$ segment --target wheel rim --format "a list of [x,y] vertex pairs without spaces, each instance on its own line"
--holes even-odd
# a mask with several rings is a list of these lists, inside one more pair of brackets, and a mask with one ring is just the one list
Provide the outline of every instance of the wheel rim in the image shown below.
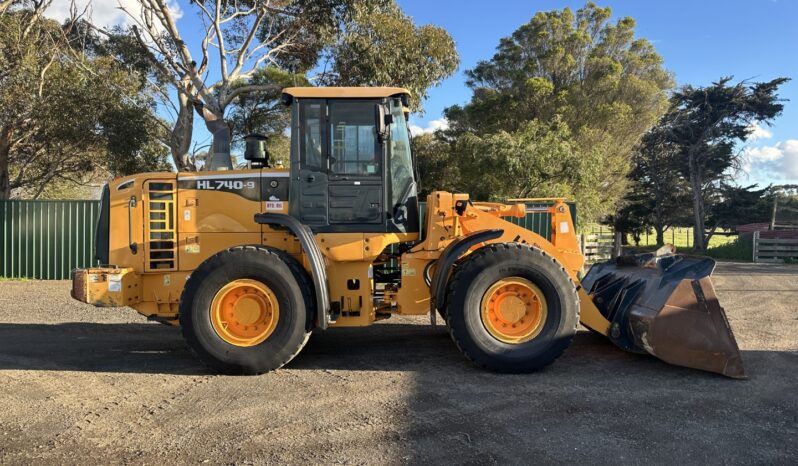
[[491,335],[498,340],[510,344],[520,344],[534,339],[541,331],[546,321],[547,313],[547,304],[541,289],[528,280],[518,277],[511,277],[497,281],[483,295],[481,305],[481,318],[484,326]]
[[258,281],[247,279],[240,279],[229,283],[220,289],[213,299],[210,310],[212,325],[217,334],[226,342],[236,346],[247,347],[256,345],[267,339],[273,332],[279,319],[279,304],[275,295],[270,288]]

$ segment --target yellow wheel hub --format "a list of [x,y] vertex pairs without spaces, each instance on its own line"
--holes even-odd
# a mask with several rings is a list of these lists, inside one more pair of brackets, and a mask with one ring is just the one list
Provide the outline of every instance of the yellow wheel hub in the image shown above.
[[542,330],[546,321],[547,313],[547,306],[545,298],[541,290],[529,280],[518,277],[511,277],[497,281],[483,295],[481,305],[481,319],[488,332],[499,341],[510,344],[520,344],[534,339]]
[[247,279],[240,279],[229,283],[220,289],[213,299],[210,310],[212,325],[217,334],[224,340],[233,345],[244,347],[254,346],[266,340],[273,332],[279,319],[279,304],[275,295],[270,288],[258,281]]

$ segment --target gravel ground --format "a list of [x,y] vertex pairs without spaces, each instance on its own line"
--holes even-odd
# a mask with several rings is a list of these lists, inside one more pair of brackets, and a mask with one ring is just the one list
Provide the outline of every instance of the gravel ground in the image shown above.
[[312,336],[307,347],[284,369],[257,378],[210,375],[188,352],[177,330],[147,321],[130,309],[98,309],[70,300],[67,282],[0,282],[0,462],[5,463],[267,463],[592,463],[717,463],[797,464],[798,458],[798,267],[720,263],[714,281],[740,345],[750,379],[741,381],[664,364],[654,358],[624,353],[596,335],[581,330],[565,355],[546,370],[530,375],[498,375],[475,369],[459,354],[443,328],[432,329],[425,319],[396,318],[365,329],[339,329]]

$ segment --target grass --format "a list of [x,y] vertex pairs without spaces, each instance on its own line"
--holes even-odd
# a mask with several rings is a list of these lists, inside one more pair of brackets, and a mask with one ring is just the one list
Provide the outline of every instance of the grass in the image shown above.
[[[664,234],[664,242],[675,245],[679,250],[687,249],[691,249],[693,244],[693,228],[670,228]],[[726,244],[736,242],[737,236],[729,236],[716,234],[710,240],[708,247],[710,249],[722,246]],[[656,245],[656,234],[641,235],[639,246],[644,247]],[[630,234],[629,239],[629,244],[635,244]],[[720,232],[725,234],[725,231]]]
[[[711,238],[707,251],[703,255],[723,261],[734,261],[751,262],[753,253],[753,245],[751,240],[742,240],[736,236],[722,236],[716,235]],[[672,244],[677,247],[677,252],[688,254],[693,254],[692,249],[692,228],[681,228],[674,231],[668,230],[664,236],[665,242]],[[639,246],[635,246],[633,241],[630,241],[630,248],[640,251],[653,251],[657,249],[655,235],[649,235],[649,237],[642,236]]]
[[742,240],[739,238],[734,238],[734,240],[717,246],[710,246],[705,254],[719,260],[752,262],[753,258],[753,240]]

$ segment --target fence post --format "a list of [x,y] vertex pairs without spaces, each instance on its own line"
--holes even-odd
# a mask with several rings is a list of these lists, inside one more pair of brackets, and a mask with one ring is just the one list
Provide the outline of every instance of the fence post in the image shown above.
[[755,264],[757,261],[757,250],[759,238],[759,231],[754,231],[753,235],[752,246],[752,260]]
[[778,202],[778,196],[774,196],[774,199],[772,211],[770,226],[771,231],[775,229],[775,225],[776,217]]
[[616,231],[614,234],[613,255],[613,257],[617,257],[621,255],[621,232]]

